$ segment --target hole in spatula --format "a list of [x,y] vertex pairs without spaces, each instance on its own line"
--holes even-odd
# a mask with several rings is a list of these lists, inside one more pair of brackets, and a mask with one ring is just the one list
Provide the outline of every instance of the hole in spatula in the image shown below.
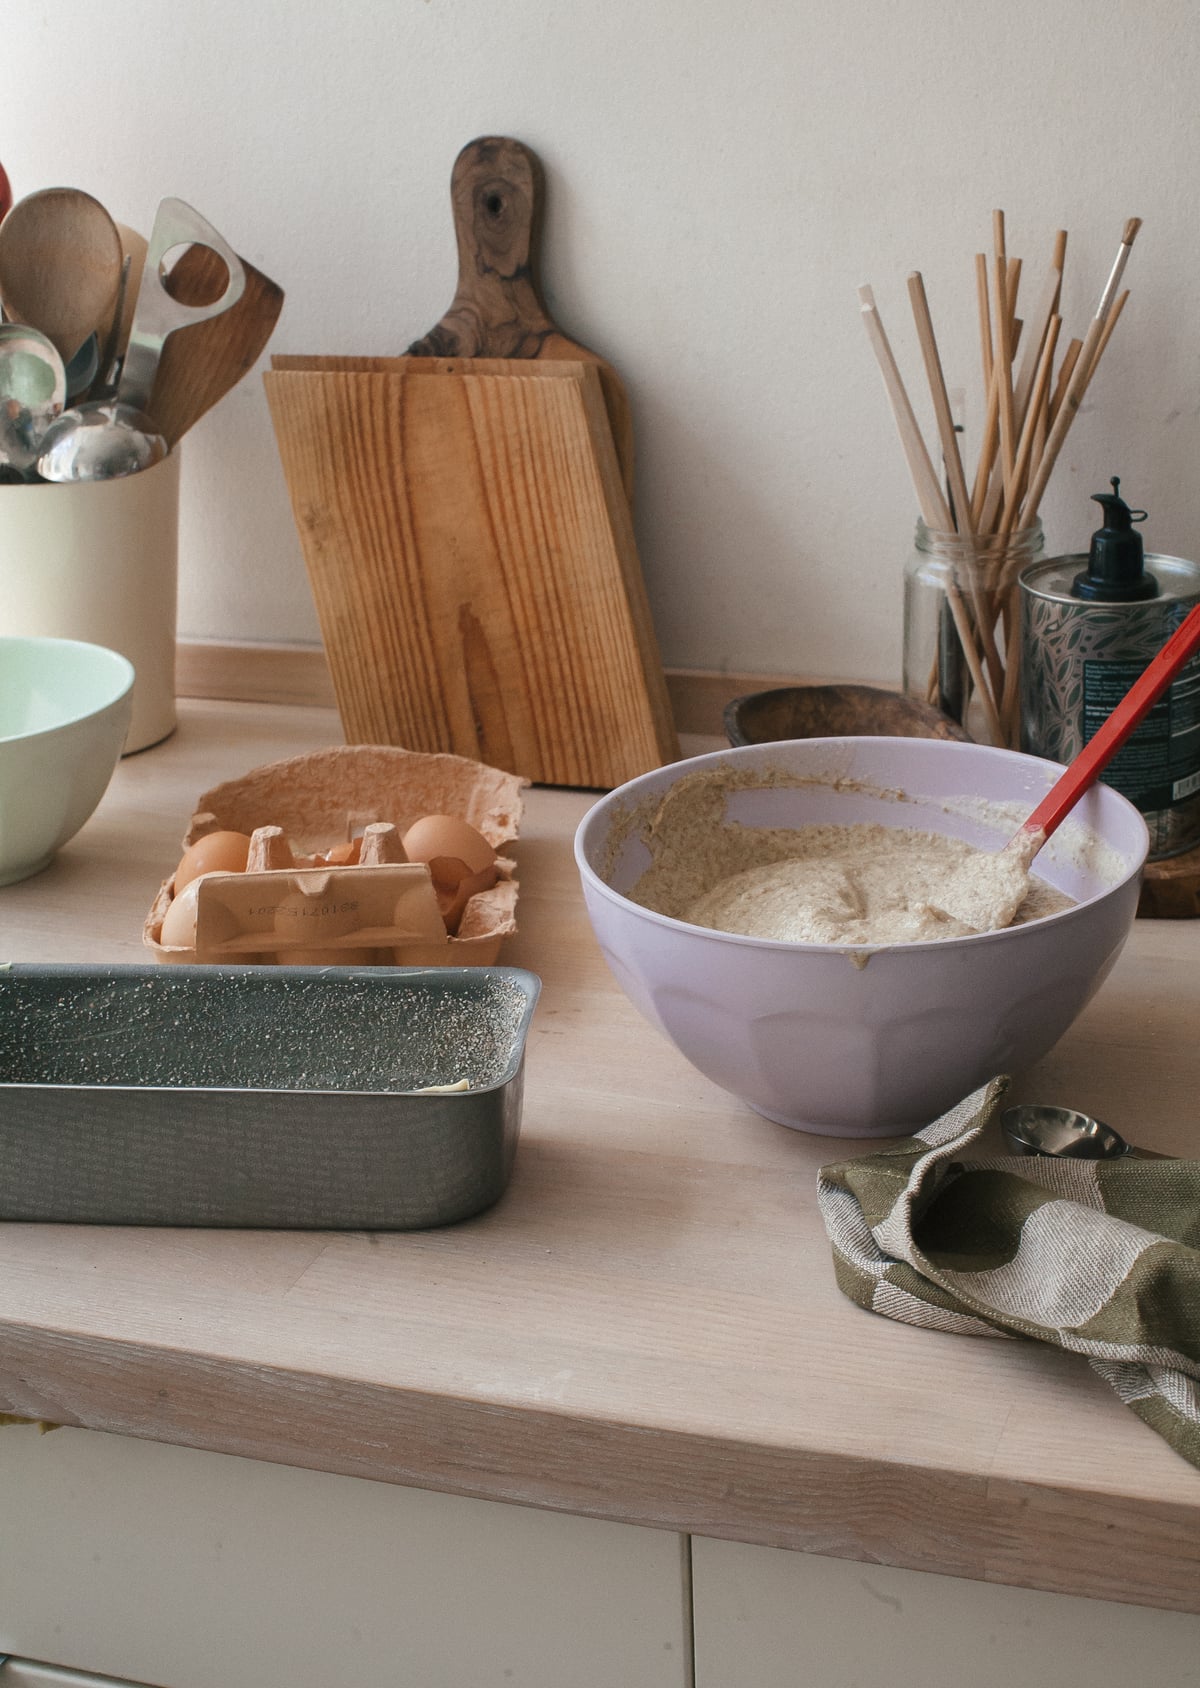
[[169,249],[160,260],[159,271],[166,292],[174,299],[187,305],[200,306],[215,303],[225,292],[229,284],[229,270],[223,258],[214,249],[198,243],[183,243]]

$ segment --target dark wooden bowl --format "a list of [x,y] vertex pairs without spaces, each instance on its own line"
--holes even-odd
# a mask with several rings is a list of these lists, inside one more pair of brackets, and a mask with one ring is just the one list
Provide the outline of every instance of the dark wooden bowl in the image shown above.
[[935,708],[901,694],[864,685],[838,684],[789,686],[735,697],[725,708],[723,719],[727,736],[733,747],[799,738],[857,736],[884,736],[934,738],[969,742],[969,736],[956,723]]
[[1146,865],[1138,908],[1139,917],[1167,919],[1200,918],[1200,846],[1186,853]]

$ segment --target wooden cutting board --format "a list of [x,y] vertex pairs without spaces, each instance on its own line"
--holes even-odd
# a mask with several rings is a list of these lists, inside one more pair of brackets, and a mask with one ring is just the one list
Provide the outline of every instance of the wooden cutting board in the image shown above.
[[543,167],[534,152],[516,139],[491,136],[472,140],[458,155],[451,174],[451,201],[458,256],[458,278],[454,300],[436,326],[407,349],[414,356],[590,361],[599,369],[603,393],[627,495],[633,494],[633,434],[630,408],[624,386],[611,364],[564,333],[552,320],[542,297],[538,273],[545,192]]
[[679,755],[599,370],[594,360],[276,358],[264,381],[347,740],[459,753],[547,784],[608,788]]

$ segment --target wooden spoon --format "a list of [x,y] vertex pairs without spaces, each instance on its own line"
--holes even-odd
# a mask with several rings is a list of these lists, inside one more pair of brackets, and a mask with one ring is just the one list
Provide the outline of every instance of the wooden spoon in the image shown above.
[[[245,289],[235,304],[220,316],[176,330],[164,343],[148,411],[171,447],[253,367],[266,346],[281,311],[285,294],[276,284],[243,259]],[[223,287],[227,269],[219,255],[210,248],[196,243],[183,253],[164,281],[169,293],[183,304],[201,305],[213,299]]]
[[8,319],[41,330],[51,341],[67,363],[92,334],[108,330],[119,286],[123,259],[120,238],[115,223],[100,202],[79,189],[55,188],[32,193],[14,205],[0,225],[0,295]]
[[522,359],[551,358],[581,360],[597,364],[626,494],[633,497],[633,443],[631,415],[625,389],[615,370],[599,355],[563,334],[552,321],[542,299],[536,272],[544,190],[543,170],[535,154],[519,141],[503,137],[484,137],[471,142],[458,154],[451,176],[451,195],[459,264],[457,290],[449,309],[434,328],[407,349],[410,356]]
[[1020,828],[1000,851],[975,857],[970,864],[951,876],[938,898],[938,907],[976,931],[996,930],[1010,925],[1029,888],[1029,868],[1036,854],[1102,772],[1182,668],[1200,648],[1200,604],[1190,613]]

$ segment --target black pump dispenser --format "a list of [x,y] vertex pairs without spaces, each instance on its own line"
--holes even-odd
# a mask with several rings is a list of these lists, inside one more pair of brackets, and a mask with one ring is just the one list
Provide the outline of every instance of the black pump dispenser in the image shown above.
[[1145,519],[1147,512],[1131,510],[1119,495],[1120,478],[1112,477],[1112,493],[1091,495],[1105,510],[1105,524],[1092,535],[1087,570],[1076,575],[1071,590],[1072,596],[1086,600],[1118,603],[1139,601],[1156,597],[1160,586],[1154,575],[1145,570],[1142,536],[1135,531],[1132,524]]

